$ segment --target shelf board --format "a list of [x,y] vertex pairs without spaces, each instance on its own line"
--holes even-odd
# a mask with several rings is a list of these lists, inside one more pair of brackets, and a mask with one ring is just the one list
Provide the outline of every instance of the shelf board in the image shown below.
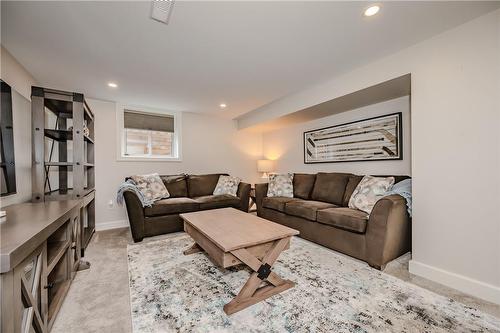
[[[72,168],[74,164],[73,162],[44,162],[45,166],[50,167],[50,166],[59,167],[67,167]],[[83,166],[89,168],[94,167],[94,164],[85,162],[84,164],[83,162]]]
[[[58,141],[71,141],[73,138],[73,132],[69,130],[61,130],[49,129],[45,129],[45,136],[51,139]],[[88,136],[84,135],[84,140],[90,143],[94,144],[94,140]]]
[[72,131],[65,130],[45,129],[45,136],[57,141],[65,141],[72,140]]
[[44,98],[44,106],[55,114],[62,118],[72,118],[72,102],[47,98]]
[[15,162],[0,162],[0,167],[6,167],[10,165],[13,166],[15,165]]
[[65,253],[69,245],[69,241],[52,241],[47,243],[47,269],[48,273],[50,273],[60,260],[61,258]]
[[[68,119],[73,118],[73,102],[69,100],[65,100],[48,98],[44,98],[44,103],[45,107],[60,117]],[[92,112],[86,102],[84,100],[84,113],[87,120],[93,121],[94,117]]]
[[71,162],[44,162],[45,166],[54,166],[61,167],[65,166],[68,167],[68,166],[70,167],[74,164]]

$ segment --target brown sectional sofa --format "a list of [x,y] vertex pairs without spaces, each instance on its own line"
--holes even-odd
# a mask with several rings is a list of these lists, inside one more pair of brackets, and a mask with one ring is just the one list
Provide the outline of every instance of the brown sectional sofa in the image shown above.
[[227,207],[233,207],[248,212],[249,198],[251,186],[246,183],[240,183],[238,188],[237,197],[229,195],[212,195],[221,174],[195,175],[165,175],[161,177],[170,194],[170,198],[157,201],[150,207],[143,207],[138,197],[132,191],[125,191],[124,197],[132,234],[135,243],[143,240],[143,238],[161,234],[175,232],[183,230],[183,223],[178,214],[196,211]]
[[[278,197],[267,197],[268,184],[256,184],[256,192],[257,214],[264,218],[299,230],[301,237],[335,250],[365,261],[371,266],[382,270],[387,263],[410,250],[410,225],[411,221],[408,215],[405,199],[398,195],[390,195],[379,200],[369,215],[362,211],[348,208],[349,199],[363,176],[346,173],[329,173],[305,174],[295,173],[293,181],[294,198]],[[404,176],[394,176],[396,183],[410,177]]]

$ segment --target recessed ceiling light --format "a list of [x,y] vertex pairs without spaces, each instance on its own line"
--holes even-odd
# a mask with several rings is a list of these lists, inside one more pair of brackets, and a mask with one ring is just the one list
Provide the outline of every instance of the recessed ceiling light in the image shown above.
[[222,109],[227,107],[228,106],[224,103],[222,103],[218,106],[220,106],[221,109],[222,107]]
[[367,8],[364,12],[364,16],[365,16],[369,17],[374,15],[378,13],[380,9],[381,8],[377,5],[375,5]]
[[108,86],[113,88],[117,88],[119,86],[117,84],[113,82],[109,82],[108,85]]

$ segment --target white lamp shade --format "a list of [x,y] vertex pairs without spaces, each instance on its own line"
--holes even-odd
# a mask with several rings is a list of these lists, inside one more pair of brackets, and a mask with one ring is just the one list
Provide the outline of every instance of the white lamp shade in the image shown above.
[[273,160],[258,160],[257,162],[257,166],[258,172],[262,172],[266,173],[274,171],[275,164]]

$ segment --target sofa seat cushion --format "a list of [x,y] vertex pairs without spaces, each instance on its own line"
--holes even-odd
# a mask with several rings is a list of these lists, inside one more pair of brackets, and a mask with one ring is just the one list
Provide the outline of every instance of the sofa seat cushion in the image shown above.
[[316,221],[317,213],[320,210],[324,209],[337,207],[336,205],[324,202],[318,201],[308,200],[296,199],[285,204],[285,213],[291,215],[307,219],[312,221]]
[[317,216],[317,222],[327,225],[329,225],[350,231],[358,233],[365,233],[369,215],[362,211],[354,209],[343,207],[335,208],[326,209],[318,211]]
[[294,198],[284,197],[266,197],[264,198],[263,199],[262,206],[266,208],[273,209],[281,212],[285,212],[285,204],[291,201],[298,200]]
[[200,209],[204,210],[207,209],[212,209],[229,207],[233,207],[237,208],[240,204],[240,200],[238,197],[226,194],[221,195],[210,195],[193,198],[193,200],[199,204]]
[[191,212],[195,211],[199,209],[199,203],[189,198],[183,197],[178,198],[170,198],[157,201],[150,207],[144,207],[144,213],[146,217],[174,214],[184,213]]

